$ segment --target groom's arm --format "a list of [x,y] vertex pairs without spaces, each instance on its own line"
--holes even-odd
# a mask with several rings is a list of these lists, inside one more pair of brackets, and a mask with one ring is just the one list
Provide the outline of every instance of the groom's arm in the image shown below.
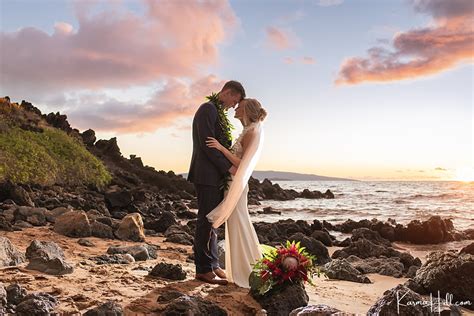
[[227,171],[231,171],[232,164],[221,152],[216,149],[208,147],[205,141],[210,137],[215,138],[215,134],[214,130],[217,119],[217,111],[213,105],[209,103],[205,104],[198,110],[196,120],[197,118],[197,128],[199,143],[200,148],[204,151],[206,155],[217,168],[221,174],[225,174]]

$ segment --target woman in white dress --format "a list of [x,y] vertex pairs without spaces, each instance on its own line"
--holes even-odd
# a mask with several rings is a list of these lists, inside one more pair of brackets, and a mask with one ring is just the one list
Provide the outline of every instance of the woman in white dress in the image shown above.
[[261,152],[263,141],[263,133],[262,122],[267,114],[258,101],[254,99],[243,99],[235,111],[235,117],[240,120],[244,128],[242,132],[233,145],[230,151],[223,146],[215,138],[209,138],[207,145],[222,152],[237,169],[236,173],[232,178],[224,199],[218,206],[206,216],[216,229],[225,222],[225,267],[228,280],[241,287],[249,288],[249,277],[254,263],[262,257],[259,241],[249,216],[247,199],[248,189],[248,181],[255,167]]

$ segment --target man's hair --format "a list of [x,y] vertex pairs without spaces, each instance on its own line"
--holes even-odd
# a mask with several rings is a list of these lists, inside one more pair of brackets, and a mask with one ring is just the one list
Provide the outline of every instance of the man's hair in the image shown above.
[[245,90],[241,83],[240,82],[231,80],[231,81],[226,82],[221,90],[222,91],[229,89],[234,93],[239,93],[241,96],[241,100],[243,100],[246,96]]

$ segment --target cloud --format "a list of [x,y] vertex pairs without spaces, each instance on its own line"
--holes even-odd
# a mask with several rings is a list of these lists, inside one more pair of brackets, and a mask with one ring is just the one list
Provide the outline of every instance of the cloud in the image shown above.
[[[18,90],[28,92],[32,89],[39,94],[51,91],[62,91],[82,89],[125,88],[135,85],[141,85],[160,80],[182,77],[198,78],[201,74],[202,67],[217,64],[219,55],[218,45],[224,42],[237,24],[237,20],[228,2],[223,0],[195,1],[163,1],[143,0],[144,13],[136,13],[123,6],[122,2],[104,1],[76,1],[74,6],[78,25],[77,31],[67,22],[56,22],[53,35],[34,27],[26,27],[14,32],[0,32],[0,40],[2,47],[0,66],[1,83],[3,91]],[[96,2],[103,4],[106,9],[92,14]]]
[[364,82],[387,82],[414,78],[432,75],[451,69],[465,62],[474,62],[474,31],[472,27],[472,20],[474,16],[474,2],[467,0],[444,1],[438,0],[416,0],[412,1],[415,11],[430,14],[433,18],[433,26],[416,29],[398,33],[393,37],[391,50],[383,47],[373,47],[368,50],[368,57],[352,57],[345,60],[341,66],[336,84],[358,84]]
[[266,30],[266,43],[268,47],[278,50],[284,50],[293,47],[297,40],[296,36],[291,34],[289,31],[278,28],[273,26],[269,26]]
[[296,59],[292,57],[286,57],[283,59],[284,63],[289,64],[294,64],[299,63],[304,64],[311,65],[316,63],[316,61],[313,57],[306,56]]
[[447,169],[440,167],[436,167],[435,170],[438,171],[449,171]]
[[[192,116],[199,105],[205,102],[205,96],[222,88],[224,82],[211,75],[199,79],[189,84],[171,78],[162,89],[157,90],[151,98],[144,103],[131,103],[117,100],[98,93],[88,93],[80,95],[66,101],[67,106],[74,108],[74,104],[81,105],[67,113],[72,125],[82,130],[91,128],[97,131],[113,131],[119,133],[153,132],[157,129],[176,125],[179,119]],[[186,130],[183,126],[178,126],[178,130]]]
[[317,4],[320,6],[324,7],[335,6],[342,4],[345,1],[343,0],[319,0]]

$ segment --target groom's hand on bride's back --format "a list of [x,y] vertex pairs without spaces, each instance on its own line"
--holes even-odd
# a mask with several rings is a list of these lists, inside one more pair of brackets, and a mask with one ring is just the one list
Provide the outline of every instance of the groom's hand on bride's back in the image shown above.
[[229,168],[229,173],[232,173],[230,174],[235,175],[237,171],[237,168],[235,166],[231,166],[230,170]]

